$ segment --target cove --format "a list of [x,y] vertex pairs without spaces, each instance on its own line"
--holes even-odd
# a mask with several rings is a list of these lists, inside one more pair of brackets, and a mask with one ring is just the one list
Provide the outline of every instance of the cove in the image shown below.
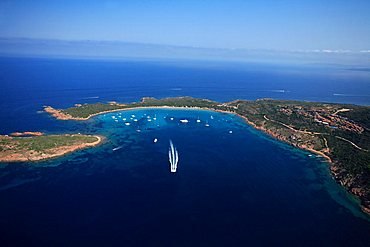
[[[201,110],[154,109],[149,108],[111,113],[97,116],[84,123],[65,123],[68,130],[89,134],[99,134],[107,136],[107,142],[96,149],[85,150],[57,159],[37,164],[13,164],[2,167],[0,181],[0,219],[1,229],[6,229],[1,237],[2,243],[25,243],[63,246],[73,245],[182,246],[307,245],[341,245],[364,246],[370,241],[370,224],[356,207],[355,203],[330,176],[325,162],[320,158],[277,141],[247,125],[242,119],[234,115]],[[170,173],[168,154],[169,140],[173,141],[179,153],[177,173]],[[181,123],[181,119],[187,119],[189,123]],[[16,238],[21,233],[22,239]]]

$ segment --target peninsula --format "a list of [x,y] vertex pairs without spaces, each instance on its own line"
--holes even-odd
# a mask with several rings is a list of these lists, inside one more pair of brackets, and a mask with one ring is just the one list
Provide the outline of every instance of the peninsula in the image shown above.
[[82,149],[95,146],[101,143],[102,137],[98,136],[84,135],[77,134],[73,135],[66,134],[64,135],[35,135],[28,137],[13,137],[5,135],[0,135],[0,162],[23,162],[38,161],[57,157]]
[[331,172],[335,180],[360,199],[362,207],[365,212],[370,213],[370,107],[353,105],[282,100],[262,99],[254,101],[240,100],[225,103],[221,103],[205,99],[200,99],[188,97],[177,97],[160,99],[150,98],[144,98],[139,102],[127,104],[120,104],[115,102],[86,104],[78,104],[73,107],[65,109],[57,109],[47,106],[43,109],[58,119],[65,120],[87,120],[96,115],[109,112],[148,107],[152,108],[159,107],[170,107],[204,109],[234,114],[243,118],[252,126],[280,140],[299,148],[304,149],[324,157],[330,165]]

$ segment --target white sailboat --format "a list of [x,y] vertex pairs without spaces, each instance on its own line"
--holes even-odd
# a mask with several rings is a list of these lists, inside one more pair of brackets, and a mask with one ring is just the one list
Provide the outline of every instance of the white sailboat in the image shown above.
[[173,174],[174,173],[177,171],[178,157],[178,153],[171,140],[169,141],[170,143],[169,153],[170,170]]

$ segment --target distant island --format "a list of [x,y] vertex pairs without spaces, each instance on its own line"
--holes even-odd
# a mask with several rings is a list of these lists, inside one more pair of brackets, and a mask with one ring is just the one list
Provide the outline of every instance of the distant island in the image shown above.
[[73,107],[65,109],[55,109],[47,105],[43,109],[58,119],[65,120],[87,120],[96,115],[110,112],[141,108],[168,107],[202,109],[235,114],[243,118],[255,128],[263,131],[273,137],[299,148],[307,150],[323,157],[329,162],[332,175],[338,182],[361,200],[362,207],[365,212],[370,213],[370,107],[344,104],[309,102],[302,101],[282,100],[262,99],[254,101],[240,100],[225,103],[221,103],[205,99],[200,99],[188,97],[178,97],[161,99],[149,98],[144,98],[139,102],[127,104],[122,104],[115,102],[87,104],[77,104]]
[[11,134],[18,137],[13,137],[5,135],[0,135],[0,162],[26,162],[39,161],[57,157],[82,149],[95,146],[101,143],[103,137],[77,134],[72,135],[68,134],[60,135],[48,135],[38,134],[41,132],[31,132],[17,133],[18,132]]

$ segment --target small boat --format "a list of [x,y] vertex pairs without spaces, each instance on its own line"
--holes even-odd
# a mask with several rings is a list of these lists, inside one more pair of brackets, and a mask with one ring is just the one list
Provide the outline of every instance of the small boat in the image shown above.
[[230,130],[229,133],[230,134],[232,134],[234,132]]
[[128,126],[131,124],[127,122],[126,121],[125,125]]
[[139,120],[135,119],[132,121],[136,122]]
[[181,119],[180,122],[183,123],[188,123],[190,121],[186,119]]
[[157,143],[158,139],[156,138],[152,141],[155,143]]
[[114,151],[118,150],[122,148],[122,146],[118,146],[120,147],[113,148],[112,151]]
[[199,119],[197,119],[196,122],[199,123],[202,121]]
[[173,116],[172,118],[171,116],[170,120],[174,120]]

